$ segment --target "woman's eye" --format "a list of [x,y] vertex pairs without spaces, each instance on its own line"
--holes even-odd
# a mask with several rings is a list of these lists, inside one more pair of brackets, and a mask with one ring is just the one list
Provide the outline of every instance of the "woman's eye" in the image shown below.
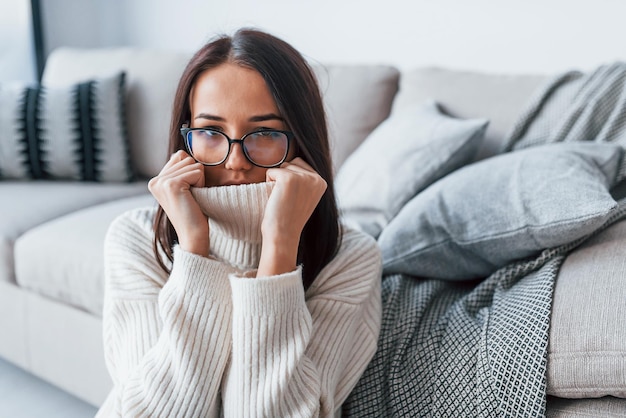
[[219,129],[209,128],[203,128],[202,131],[206,136],[218,136],[222,135],[221,131]]

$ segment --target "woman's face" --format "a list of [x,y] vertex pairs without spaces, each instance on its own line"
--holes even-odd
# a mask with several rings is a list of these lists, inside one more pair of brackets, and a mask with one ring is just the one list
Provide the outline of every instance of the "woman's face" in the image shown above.
[[[262,129],[287,130],[287,127],[263,78],[257,71],[230,63],[225,63],[200,74],[191,92],[190,99],[191,116],[190,128],[209,128],[222,132],[232,139],[239,139],[251,132]],[[240,184],[257,183],[265,181],[267,168],[259,167],[251,163],[246,157],[240,143],[232,143],[227,159],[221,164],[216,166],[205,166],[206,187]],[[293,159],[295,144],[291,142],[287,161]]]

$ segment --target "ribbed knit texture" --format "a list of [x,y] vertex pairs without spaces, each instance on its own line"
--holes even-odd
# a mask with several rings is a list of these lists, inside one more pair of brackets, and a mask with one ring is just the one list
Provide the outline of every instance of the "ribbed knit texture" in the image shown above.
[[274,183],[266,182],[235,186],[228,186],[205,188],[191,188],[192,194],[199,204],[204,214],[209,217],[209,227],[212,252],[217,258],[227,261],[241,268],[252,268],[257,266],[260,258],[262,236],[260,228],[265,208]]
[[97,416],[176,417],[236,416],[241,417],[290,417],[333,416],[346,398],[375,352],[381,313],[380,288],[381,261],[378,248],[371,237],[350,230],[344,231],[340,252],[323,270],[305,294],[302,284],[301,266],[292,272],[270,277],[247,278],[245,274],[257,268],[261,243],[260,224],[272,184],[262,184],[196,189],[192,192],[210,219],[211,258],[204,258],[175,247],[172,271],[169,276],[158,266],[152,253],[152,229],[153,209],[138,209],[122,215],[110,227],[105,244],[106,288],[103,318],[106,363],[114,383],[114,388]]

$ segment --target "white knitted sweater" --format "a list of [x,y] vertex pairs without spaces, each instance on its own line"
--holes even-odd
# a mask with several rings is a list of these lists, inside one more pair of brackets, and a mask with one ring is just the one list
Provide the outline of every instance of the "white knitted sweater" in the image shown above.
[[278,276],[252,278],[259,259],[261,242],[260,223],[271,188],[269,182],[250,185],[196,189],[192,191],[210,220],[211,257],[204,258],[175,247],[172,271],[169,277],[156,263],[152,250],[154,209],[139,209],[125,213],[111,225],[105,242],[106,290],[103,316],[105,355],[114,388],[96,416],[153,417],[211,417],[220,415],[242,417],[294,417],[333,416],[356,383],[375,351],[381,317],[380,285],[381,263],[379,250],[373,239],[356,231],[344,230],[340,252],[320,273],[305,294],[302,283],[301,268]]

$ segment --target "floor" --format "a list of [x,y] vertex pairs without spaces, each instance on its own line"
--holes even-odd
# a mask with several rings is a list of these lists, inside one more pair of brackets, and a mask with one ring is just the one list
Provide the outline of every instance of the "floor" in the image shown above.
[[97,409],[93,406],[68,394],[61,390],[35,377],[0,358],[0,417],[23,418],[37,418],[41,417],[52,418],[81,418],[94,417]]

